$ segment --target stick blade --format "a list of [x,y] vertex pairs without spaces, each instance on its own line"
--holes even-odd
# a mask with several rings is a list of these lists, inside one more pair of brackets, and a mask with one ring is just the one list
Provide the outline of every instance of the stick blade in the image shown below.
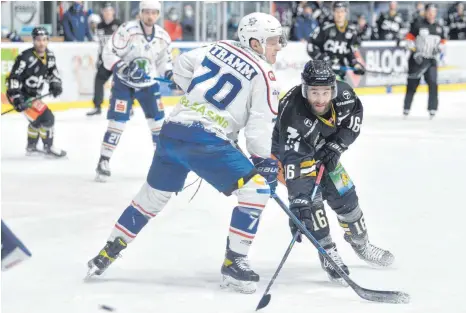
[[256,309],[256,311],[257,311],[267,306],[269,303],[271,299],[271,295],[269,294],[265,294],[261,299]]
[[410,302],[410,298],[409,294],[403,292],[397,291],[383,291],[373,290],[361,288],[360,290],[357,290],[358,295],[362,298],[370,301],[386,303],[401,304],[406,304]]

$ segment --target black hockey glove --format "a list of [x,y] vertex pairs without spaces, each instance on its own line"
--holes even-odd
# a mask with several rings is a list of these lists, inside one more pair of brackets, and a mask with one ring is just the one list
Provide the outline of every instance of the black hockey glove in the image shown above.
[[25,101],[24,97],[20,95],[17,95],[13,100],[13,104],[14,108],[17,112],[21,112],[29,108],[29,103]]
[[278,166],[278,161],[270,158],[266,158],[256,157],[252,156],[251,159],[259,174],[266,179],[269,185],[272,194],[274,194],[277,186]]
[[413,55],[413,58],[415,62],[419,65],[421,65],[423,63],[424,59],[421,53],[417,52],[416,51]]
[[[301,198],[296,198],[291,201],[290,208],[291,212],[299,219],[308,230],[312,231],[313,228],[312,223],[312,213],[311,204],[310,200]],[[298,230],[298,229],[294,223],[290,218],[289,221],[289,226],[293,237]],[[301,235],[299,235],[297,239],[299,243],[302,241]]]
[[63,92],[61,83],[53,82],[51,82],[49,87],[49,91],[54,97],[58,97]]
[[327,142],[321,149],[316,152],[314,158],[324,164],[327,170],[331,172],[335,169],[339,161],[341,155],[346,149],[341,146],[335,142]]
[[353,65],[354,70],[353,71],[354,74],[359,75],[364,75],[366,71],[364,66],[360,63],[356,61]]

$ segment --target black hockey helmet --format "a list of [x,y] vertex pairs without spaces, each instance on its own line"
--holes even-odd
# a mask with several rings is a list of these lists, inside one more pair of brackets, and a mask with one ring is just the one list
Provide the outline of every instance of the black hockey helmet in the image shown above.
[[317,86],[332,86],[332,99],[336,97],[337,93],[336,76],[329,63],[325,61],[321,60],[311,60],[307,62],[301,75],[302,81],[302,93],[304,98],[307,98],[307,91],[308,87]]
[[46,36],[48,39],[49,35],[47,31],[44,27],[38,26],[40,27],[35,27],[32,31],[31,35],[33,39],[33,40],[37,37],[42,36]]
[[344,1],[336,1],[334,2],[333,2],[332,6],[332,10],[338,9],[339,8],[343,8],[347,10],[348,10],[348,3]]

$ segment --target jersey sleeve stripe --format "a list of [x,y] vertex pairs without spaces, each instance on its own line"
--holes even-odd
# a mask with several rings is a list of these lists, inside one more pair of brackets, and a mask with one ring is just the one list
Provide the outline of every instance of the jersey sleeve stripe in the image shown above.
[[261,71],[266,84],[267,90],[267,99],[269,107],[271,111],[274,115],[275,115],[279,114],[273,109],[270,98],[270,88],[266,73],[265,72],[259,64],[259,63],[255,61],[255,60],[239,49],[226,42],[220,41],[219,43],[223,44],[234,50],[238,52],[247,58],[255,64]]

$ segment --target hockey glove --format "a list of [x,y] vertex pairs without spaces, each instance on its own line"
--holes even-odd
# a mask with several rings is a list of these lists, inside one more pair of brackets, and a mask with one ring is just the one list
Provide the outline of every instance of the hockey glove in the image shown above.
[[278,161],[270,158],[264,158],[253,156],[252,155],[251,159],[259,174],[266,179],[269,185],[271,191],[271,195],[274,194],[277,186],[278,166]]
[[413,55],[413,58],[415,62],[419,65],[421,65],[423,63],[424,59],[421,53],[417,52],[416,51]]
[[53,82],[51,82],[49,88],[49,93],[51,93],[54,97],[58,97],[63,92],[61,83]]
[[138,84],[146,81],[149,79],[147,74],[143,69],[139,68],[138,64],[133,62],[132,62],[128,65],[127,65],[123,63],[117,64],[117,68],[116,68],[118,75],[122,80],[126,80],[132,83]]
[[[290,208],[291,212],[301,221],[306,228],[311,231],[313,230],[312,221],[312,214],[311,203],[309,199],[300,198],[296,198],[291,201]],[[298,229],[291,219],[289,221],[289,226],[293,237],[298,230]],[[302,240],[301,235],[299,235],[296,242],[301,242]]]
[[344,148],[340,145],[335,142],[327,142],[321,149],[317,151],[314,158],[324,164],[326,168],[329,172],[332,172],[336,167],[339,161],[341,155],[346,149]]
[[365,71],[365,67],[360,63],[356,61],[353,65],[354,70],[353,71],[354,74],[359,75],[364,75],[366,70]]
[[29,108],[29,102],[25,101],[24,97],[20,95],[17,95],[13,100],[13,104],[14,108],[17,112],[21,112]]

